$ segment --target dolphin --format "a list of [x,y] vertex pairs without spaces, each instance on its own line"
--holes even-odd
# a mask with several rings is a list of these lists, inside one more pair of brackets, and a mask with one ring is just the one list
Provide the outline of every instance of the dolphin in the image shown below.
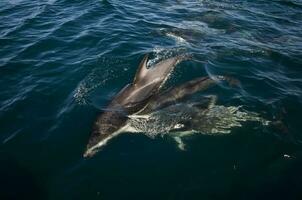
[[94,124],[93,129],[84,154],[82,155],[85,157],[91,157],[104,145],[112,138],[122,133],[124,129],[126,129],[127,121],[131,115],[131,117],[136,115],[142,117],[146,114],[160,109],[176,103],[181,100],[195,93],[206,89],[214,85],[219,81],[225,80],[232,84],[233,79],[225,76],[205,77],[200,77],[182,84],[178,86],[170,88],[161,92],[160,90],[162,85],[163,85],[174,68],[178,63],[188,58],[189,57],[183,55],[170,58],[162,61],[152,67],[147,68],[148,55],[146,55],[141,62],[132,83],[125,86],[111,101],[103,113],[98,116]]
[[178,102],[195,93],[198,92],[205,90],[217,84],[217,82],[221,81],[225,81],[229,83],[230,85],[233,84],[238,84],[237,80],[233,78],[226,76],[214,76],[210,77],[199,77],[190,81],[188,81],[178,86],[170,88],[153,96],[148,102],[146,106],[140,111],[136,114],[143,115],[158,110],[162,108],[167,107]]
[[167,79],[169,75],[177,64],[181,61],[186,59],[186,56],[176,56],[162,61],[151,67],[147,68],[148,54],[147,54],[140,63],[133,82],[125,86],[111,101],[103,113],[98,116],[94,124],[92,132],[89,140],[87,146],[86,150],[83,156],[88,157],[93,156],[98,150],[102,146],[107,143],[107,141],[119,134],[121,129],[125,126],[128,118],[127,116],[135,113],[142,109],[155,94],[156,94]]

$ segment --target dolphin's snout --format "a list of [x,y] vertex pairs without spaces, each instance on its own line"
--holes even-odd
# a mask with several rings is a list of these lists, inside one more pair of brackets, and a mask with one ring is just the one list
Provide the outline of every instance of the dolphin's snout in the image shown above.
[[94,156],[97,152],[101,150],[103,146],[105,146],[109,140],[119,134],[121,132],[117,132],[117,131],[110,134],[104,134],[97,132],[93,132],[92,136],[90,138],[85,152],[83,155],[83,157],[88,158]]
[[99,136],[101,136],[100,134],[98,135],[94,135],[90,138],[86,148],[86,150],[83,155],[84,158],[88,158],[91,157],[97,153],[101,145],[103,144],[99,143],[105,139]]
[[94,156],[96,152],[97,154],[97,150],[95,149],[87,149],[83,155],[84,158],[89,158],[93,156],[93,154]]

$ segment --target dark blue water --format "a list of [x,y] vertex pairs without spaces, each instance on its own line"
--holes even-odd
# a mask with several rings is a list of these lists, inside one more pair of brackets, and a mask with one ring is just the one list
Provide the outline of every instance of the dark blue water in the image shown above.
[[[302,123],[302,1],[298,0],[221,0],[183,0],[147,1],[94,0],[82,1],[60,0],[1,0],[0,6],[0,199],[231,199],[302,199],[302,193]],[[259,113],[263,117],[273,122],[274,126],[263,126],[256,123],[244,123],[242,127],[232,129],[230,134],[217,136],[195,135],[186,139],[187,151],[180,151],[169,136],[152,139],[142,134],[124,134],[114,139],[92,159],[86,160],[82,158],[90,133],[91,127],[98,113],[121,88],[132,80],[138,64],[146,53],[150,53],[152,63],[174,55],[189,54],[194,58],[178,65],[167,84],[174,85],[199,76],[216,75],[230,75],[240,80],[242,86],[235,88],[220,86],[210,89],[210,93],[218,95],[218,104],[228,106],[242,106],[247,110]]]

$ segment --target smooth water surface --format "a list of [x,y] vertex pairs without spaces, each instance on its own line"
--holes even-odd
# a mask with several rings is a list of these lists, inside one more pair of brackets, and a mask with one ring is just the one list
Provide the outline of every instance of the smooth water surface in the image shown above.
[[[302,199],[302,193],[302,114],[302,0],[165,0],[161,1],[121,0],[91,0],[83,1],[61,0],[1,0],[0,8],[0,199],[195,199]],[[240,127],[233,127],[229,134],[212,135],[196,134],[184,139],[186,150],[181,152],[172,138],[166,135],[152,138],[136,133],[125,133],[114,139],[90,160],[82,158],[95,118],[119,90],[132,80],[138,64],[146,53],[151,53],[150,65],[173,55],[189,54],[193,59],[179,64],[167,82],[167,87],[201,76],[228,75],[237,78],[241,83],[240,87],[232,87],[222,84],[210,89],[205,93],[218,95],[217,105],[240,107],[244,110],[257,113],[265,119],[274,122],[270,127],[254,122],[246,122]]]

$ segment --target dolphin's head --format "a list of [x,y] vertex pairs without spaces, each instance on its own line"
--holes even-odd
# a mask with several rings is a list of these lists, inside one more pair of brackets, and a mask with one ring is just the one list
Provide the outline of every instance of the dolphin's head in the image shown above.
[[125,114],[118,111],[107,111],[98,117],[93,127],[92,132],[87,145],[85,153],[84,152],[83,157],[91,157],[101,149],[111,138],[115,137],[119,133],[119,129],[124,125],[127,119],[127,117]]
[[106,126],[106,124],[101,128],[97,126],[97,123],[94,127],[91,135],[88,142],[85,153],[84,152],[83,157],[91,157],[97,153],[101,148],[103,146],[107,143],[108,140],[115,136],[114,133],[116,131],[115,127],[111,126]]

